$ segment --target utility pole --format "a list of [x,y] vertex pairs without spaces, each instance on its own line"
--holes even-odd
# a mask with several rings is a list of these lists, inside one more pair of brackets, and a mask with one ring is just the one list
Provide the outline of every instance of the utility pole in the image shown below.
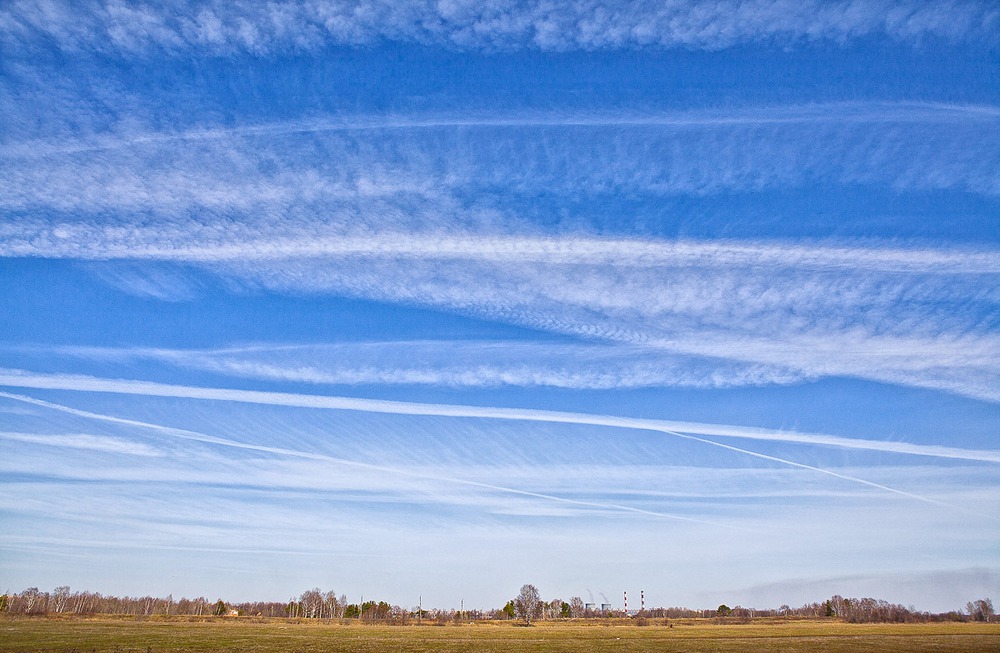
[[418,625],[421,623],[422,619],[422,596],[421,594],[418,598]]

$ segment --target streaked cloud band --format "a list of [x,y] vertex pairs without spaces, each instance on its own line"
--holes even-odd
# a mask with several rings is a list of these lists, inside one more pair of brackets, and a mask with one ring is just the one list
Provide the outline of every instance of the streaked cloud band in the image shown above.
[[[637,268],[691,266],[714,268],[761,266],[810,270],[871,270],[883,272],[916,272],[932,274],[1000,274],[1000,251],[982,248],[929,249],[830,245],[778,244],[765,242],[687,241],[664,241],[612,238],[527,236],[523,235],[478,235],[401,233],[318,235],[308,238],[282,238],[262,232],[216,243],[174,242],[170,232],[79,224],[48,225],[30,222],[19,228],[13,224],[0,231],[0,255],[89,260],[135,259],[193,263],[222,263],[243,260],[275,261],[300,258],[361,256],[370,258],[458,260],[493,262],[567,264],[618,264]],[[323,228],[319,225],[302,224],[299,229]]]
[[786,44],[821,40],[843,42],[876,35],[910,43],[932,37],[955,41],[996,39],[998,12],[991,3],[959,0],[930,4],[907,0],[871,0],[867,2],[804,0],[793,2],[716,0],[619,3],[605,0],[565,0],[553,3],[507,1],[434,3],[429,0],[394,2],[383,0],[326,1],[238,2],[193,2],[184,0],[137,6],[108,2],[20,2],[10,4],[0,15],[0,33],[7,41],[48,38],[64,49],[139,54],[151,51],[262,54],[293,51],[312,51],[327,45],[362,45],[393,41],[468,50],[601,50],[650,47],[683,47],[713,50],[744,43],[775,42]]
[[[950,458],[1000,463],[1000,451],[979,451],[949,447],[855,439],[827,435],[779,431],[745,427],[531,409],[405,402],[351,397],[187,386],[132,380],[108,379],[79,375],[35,374],[19,370],[0,371],[0,386],[86,392],[96,392],[215,401],[227,401],[282,406],[404,415],[508,420],[603,426],[678,434],[738,438],[869,450],[911,455]],[[10,398],[10,393],[0,393]]]

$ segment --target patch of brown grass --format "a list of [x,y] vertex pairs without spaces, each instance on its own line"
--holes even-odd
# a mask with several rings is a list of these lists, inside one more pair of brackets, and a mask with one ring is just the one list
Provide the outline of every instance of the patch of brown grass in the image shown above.
[[527,627],[515,627],[514,622],[477,622],[431,627],[431,621],[420,625],[395,626],[250,617],[223,618],[155,617],[60,617],[0,618],[0,650],[4,653],[218,653],[224,651],[244,651],[250,653],[295,653],[330,652],[381,653],[468,652],[499,653],[509,651],[536,653],[574,652],[697,653],[747,651],[801,653],[905,653],[925,651],[967,653],[1000,651],[1000,624],[952,623],[906,624],[848,624],[831,620],[786,621],[771,620],[741,624],[716,624],[709,620],[676,620],[670,627],[654,619],[641,628],[632,620],[542,621]]

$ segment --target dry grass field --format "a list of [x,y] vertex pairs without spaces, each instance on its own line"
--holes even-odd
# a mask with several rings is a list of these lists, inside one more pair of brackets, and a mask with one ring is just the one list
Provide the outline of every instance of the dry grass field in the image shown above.
[[625,622],[542,622],[527,629],[510,623],[478,622],[471,624],[382,626],[241,618],[216,620],[177,618],[144,620],[112,617],[82,618],[7,618],[0,619],[0,651],[7,653],[38,651],[65,653],[140,653],[245,651],[251,653],[360,652],[558,652],[734,652],[738,651],[819,653],[828,652],[914,653],[924,651],[966,653],[1000,651],[1000,624],[967,623],[867,625],[822,621],[763,622],[740,625],[721,625],[706,621],[678,621],[670,628],[659,623],[641,627]]

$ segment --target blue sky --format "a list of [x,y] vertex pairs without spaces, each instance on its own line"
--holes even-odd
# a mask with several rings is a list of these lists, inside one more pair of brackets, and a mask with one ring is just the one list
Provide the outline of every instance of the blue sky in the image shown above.
[[797,605],[833,595],[871,595],[937,612],[1000,591],[1000,9],[990,2],[396,2],[9,2],[0,9],[0,581],[3,590],[62,585],[110,593],[283,600],[313,586],[409,605],[496,607],[531,581],[546,599],[644,593],[653,605]]

